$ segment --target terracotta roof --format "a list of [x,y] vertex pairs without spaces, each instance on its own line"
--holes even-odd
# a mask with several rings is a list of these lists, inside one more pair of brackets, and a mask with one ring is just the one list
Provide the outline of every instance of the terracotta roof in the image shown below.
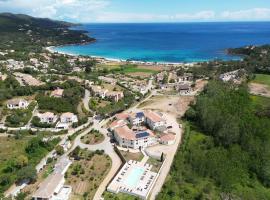
[[68,112],[64,113],[61,115],[61,117],[70,118],[74,116],[74,113]]
[[175,135],[170,133],[166,134],[161,135],[160,140],[165,141],[170,141],[175,140]]
[[125,113],[119,113],[121,114],[117,114],[115,115],[116,119],[121,120],[126,120],[129,116],[129,114]]
[[64,91],[65,90],[57,88],[56,90],[52,91],[51,96],[62,96]]
[[126,122],[122,120],[116,120],[112,122],[109,127],[110,128],[112,129],[118,127],[127,125],[126,124]]
[[149,119],[154,122],[158,122],[163,121],[162,117],[156,113],[151,111],[147,111],[146,113],[145,111],[145,116]]
[[12,105],[16,105],[20,103],[22,101],[26,101],[22,99],[13,99],[11,100],[10,100],[6,103]]
[[54,117],[55,116],[54,113],[50,112],[47,112],[39,114],[40,117]]
[[119,127],[115,128],[114,132],[120,137],[128,140],[136,140],[136,138],[134,133],[131,129],[130,130],[128,126],[121,126],[123,127]]

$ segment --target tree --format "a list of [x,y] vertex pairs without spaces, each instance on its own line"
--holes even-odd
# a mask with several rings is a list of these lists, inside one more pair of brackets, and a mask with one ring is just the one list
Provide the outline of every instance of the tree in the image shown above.
[[35,181],[37,177],[37,173],[35,167],[31,165],[24,167],[18,171],[17,176],[17,182],[20,182],[24,180],[29,180],[31,182]]
[[63,155],[64,153],[65,152],[63,147],[59,145],[57,145],[55,149],[57,154],[59,155]]
[[16,162],[16,167],[20,169],[23,167],[27,166],[28,164],[28,159],[25,155],[21,155],[17,157]]

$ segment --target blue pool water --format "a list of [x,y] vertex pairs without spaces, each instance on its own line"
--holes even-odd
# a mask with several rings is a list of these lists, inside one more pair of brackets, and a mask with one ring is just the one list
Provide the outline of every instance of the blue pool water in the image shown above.
[[218,59],[228,60],[233,59],[239,59],[239,57],[231,56],[226,54],[226,48],[240,47],[248,45],[255,45],[270,44],[270,22],[224,22],[222,23],[157,23],[135,24],[85,24],[75,28],[88,31],[90,36],[98,39],[95,43],[84,45],[74,45],[54,48],[55,50],[67,53],[85,55],[100,56],[108,58],[121,59],[127,59],[145,61],[174,62],[191,62]]
[[135,169],[134,167],[126,180],[125,179],[125,184],[129,186],[130,187],[135,187],[140,179],[143,173],[144,173],[144,169],[142,168],[135,167]]

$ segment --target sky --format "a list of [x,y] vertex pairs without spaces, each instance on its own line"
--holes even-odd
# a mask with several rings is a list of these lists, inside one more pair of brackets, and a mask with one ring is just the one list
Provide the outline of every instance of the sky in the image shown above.
[[181,22],[216,21],[270,21],[270,0],[0,0],[0,12],[8,12],[26,14],[37,17],[43,17],[74,22],[88,23],[109,22]]

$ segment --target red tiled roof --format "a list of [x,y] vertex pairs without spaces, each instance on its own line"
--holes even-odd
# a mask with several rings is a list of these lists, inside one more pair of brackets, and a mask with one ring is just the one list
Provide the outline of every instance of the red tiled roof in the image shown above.
[[129,116],[129,114],[125,113],[119,113],[121,114],[117,114],[115,115],[116,119],[121,120],[126,120]]
[[114,132],[121,138],[123,138],[129,140],[136,140],[134,132],[131,129],[130,130],[128,126],[121,126],[123,127],[119,127],[115,128]]
[[175,135],[170,133],[166,134],[163,134],[160,138],[160,140],[165,141],[170,141],[175,140]]
[[151,111],[147,111],[146,113],[145,111],[145,116],[150,120],[154,122],[159,122],[163,120],[161,116],[156,113]]

